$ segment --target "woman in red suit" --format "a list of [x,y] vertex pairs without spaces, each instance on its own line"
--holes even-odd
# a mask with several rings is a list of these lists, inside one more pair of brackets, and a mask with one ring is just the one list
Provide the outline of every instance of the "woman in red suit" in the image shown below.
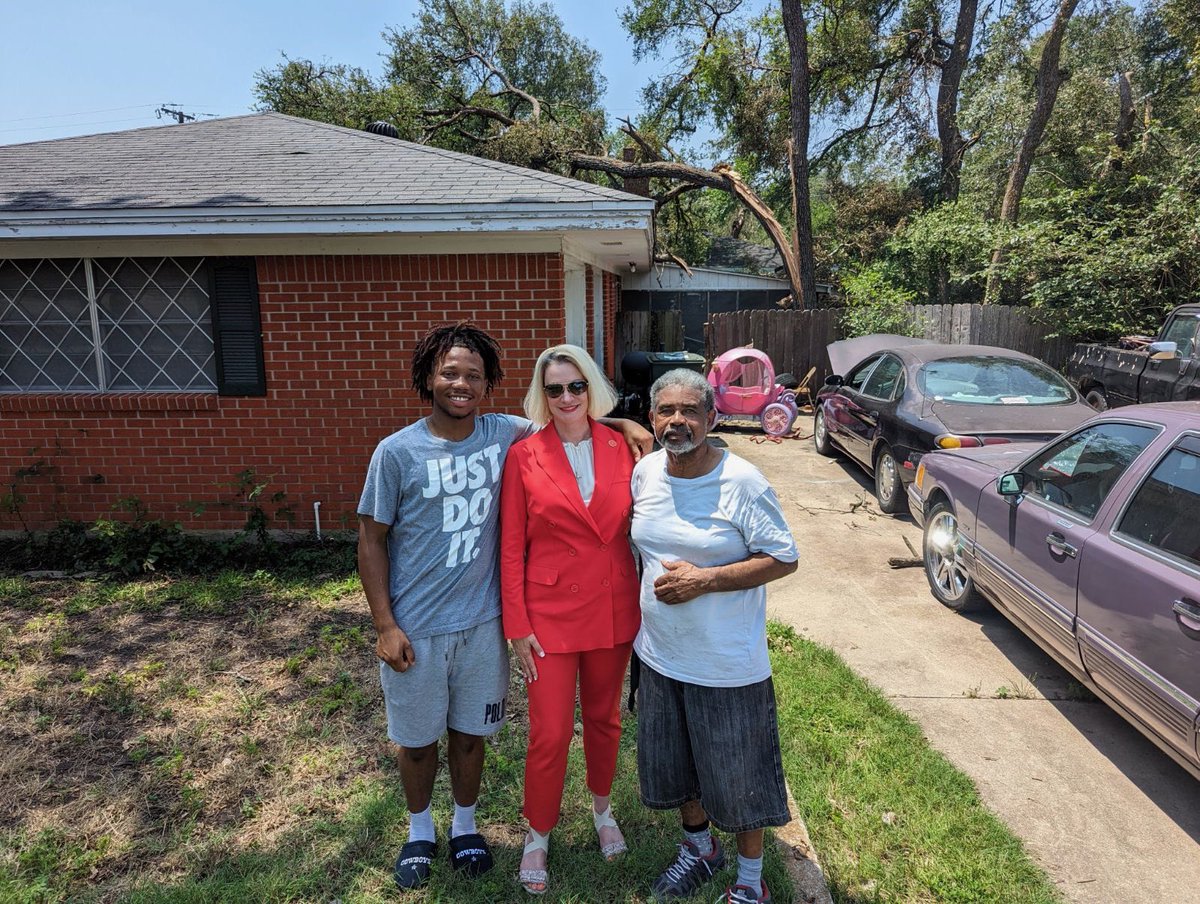
[[632,456],[621,436],[596,421],[612,409],[617,395],[586,352],[574,345],[559,345],[540,354],[524,404],[528,417],[544,429],[510,449],[504,471],[501,498],[501,569],[504,630],[513,647],[527,683],[530,727],[525,774],[524,812],[530,826],[520,870],[520,882],[531,894],[543,894],[547,886],[548,836],[558,820],[570,741],[573,735],[576,691],[578,681],[588,788],[592,791],[592,811],[602,854],[610,860],[627,849],[612,814],[609,797],[616,764],[621,725],[619,709],[623,678],[640,621],[638,578],[629,544]]

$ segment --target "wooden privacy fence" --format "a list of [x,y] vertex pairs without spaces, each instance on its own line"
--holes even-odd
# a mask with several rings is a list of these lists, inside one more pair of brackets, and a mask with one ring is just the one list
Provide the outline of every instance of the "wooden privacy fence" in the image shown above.
[[[817,370],[810,385],[818,387],[831,372],[825,346],[842,338],[841,309],[815,309],[800,311],[739,311],[712,315],[706,329],[706,355],[710,360],[728,349],[751,344],[769,355],[777,373],[789,372],[801,379],[812,366]],[[942,343],[988,345],[1012,349],[1037,357],[1057,370],[1062,370],[1069,358],[1074,342],[1070,337],[1047,338],[1053,328],[1034,319],[1030,308],[993,305],[923,305],[910,308],[914,335]]]
[[622,311],[617,318],[614,371],[617,375],[617,382],[620,383],[620,363],[626,353],[633,351],[661,352],[683,350],[683,334],[681,312],[676,310],[640,311]]

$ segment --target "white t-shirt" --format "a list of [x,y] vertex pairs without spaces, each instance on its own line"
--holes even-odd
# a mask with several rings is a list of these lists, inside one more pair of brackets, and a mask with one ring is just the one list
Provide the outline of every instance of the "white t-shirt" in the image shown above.
[[784,562],[796,561],[798,553],[775,492],[762,474],[750,463],[724,450],[718,466],[701,477],[687,479],[668,476],[666,453],[661,450],[643,458],[634,469],[631,482],[634,501],[631,535],[644,564],[641,588],[642,625],[633,646],[642,661],[661,674],[680,681],[713,687],[739,687],[763,681],[771,675],[766,640],[766,587],[707,594],[685,603],[672,605],[661,603],[654,594],[654,581],[664,572],[663,561],[682,560],[702,568],[740,562],[755,553],[764,553]]

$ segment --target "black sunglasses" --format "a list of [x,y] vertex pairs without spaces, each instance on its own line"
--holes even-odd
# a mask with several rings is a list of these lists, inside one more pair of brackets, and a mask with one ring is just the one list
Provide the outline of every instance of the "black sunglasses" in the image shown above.
[[556,383],[544,385],[544,391],[549,398],[556,399],[563,395],[564,391],[568,391],[574,396],[579,396],[585,393],[589,385],[586,380],[576,380],[564,384]]

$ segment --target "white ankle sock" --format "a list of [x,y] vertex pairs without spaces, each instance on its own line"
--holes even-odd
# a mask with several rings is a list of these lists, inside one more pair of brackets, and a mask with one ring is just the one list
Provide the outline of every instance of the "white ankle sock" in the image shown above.
[[451,830],[451,839],[464,835],[476,833],[475,812],[477,804],[466,807],[462,806],[455,802],[454,813]]
[[431,805],[421,812],[410,812],[410,820],[408,841],[435,841],[435,833]]
[[738,854],[738,870],[736,884],[746,886],[754,890],[756,894],[761,894],[761,881],[763,861],[762,857],[752,859]]

